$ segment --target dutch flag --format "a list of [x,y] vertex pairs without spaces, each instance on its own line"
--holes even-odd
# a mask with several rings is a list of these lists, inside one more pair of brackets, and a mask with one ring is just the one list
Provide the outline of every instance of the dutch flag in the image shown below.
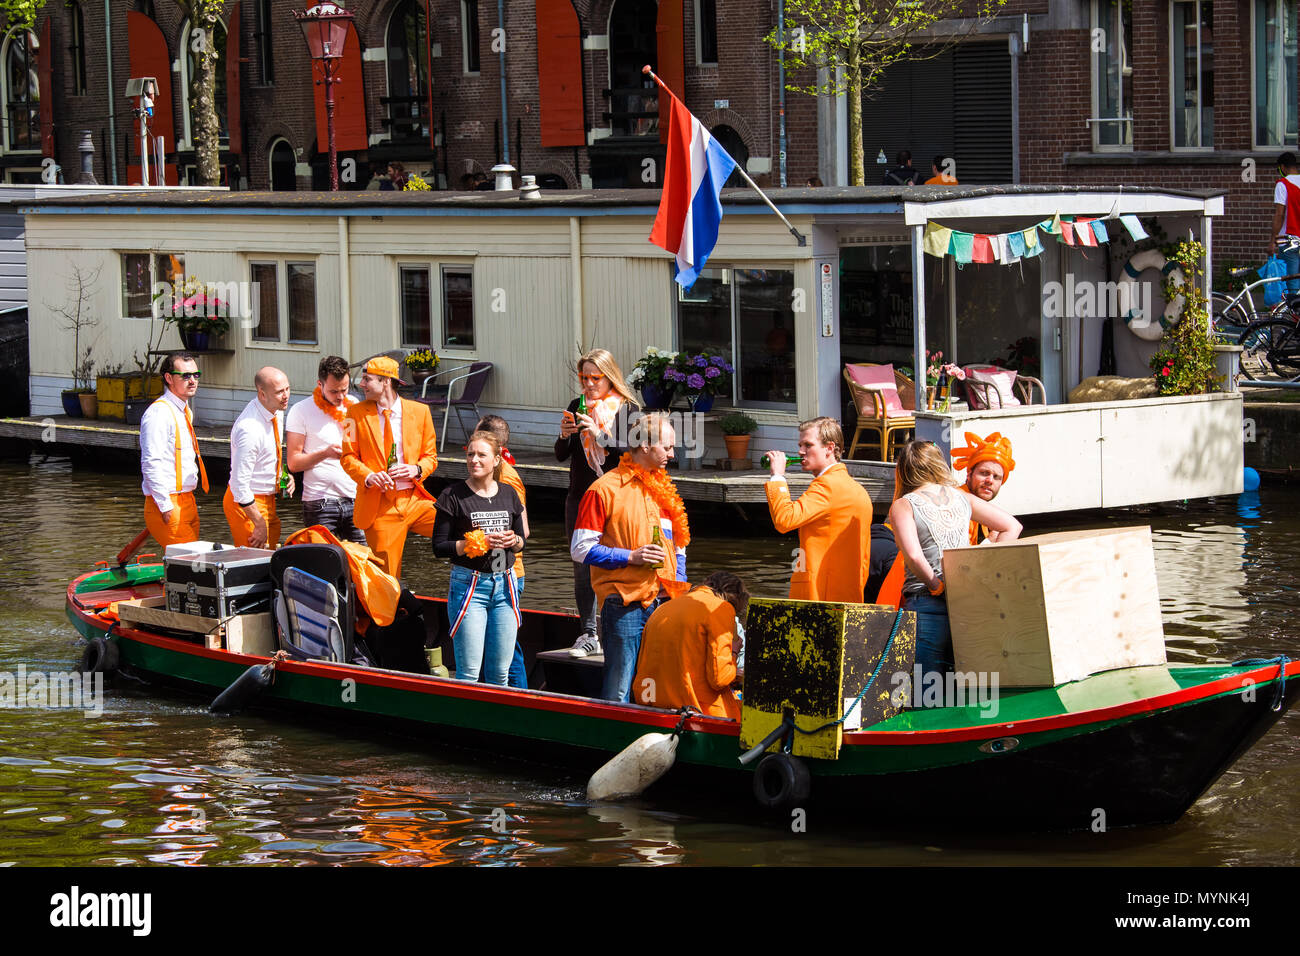
[[685,290],[692,287],[716,245],[722,212],[719,192],[736,165],[735,161],[688,110],[656,76],[662,95],[668,97],[670,105],[663,192],[649,241],[675,255],[677,268],[676,280]]

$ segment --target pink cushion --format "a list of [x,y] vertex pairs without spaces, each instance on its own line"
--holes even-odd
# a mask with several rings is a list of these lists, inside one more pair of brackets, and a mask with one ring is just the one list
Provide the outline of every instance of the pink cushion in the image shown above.
[[[844,367],[855,384],[869,387],[874,391],[879,391],[885,403],[887,417],[905,417],[912,414],[903,407],[898,393],[894,370],[892,364],[865,366],[849,364]],[[855,396],[860,414],[870,415],[874,413],[874,408],[864,396]]]
[[[971,365],[964,368],[969,380],[995,385],[997,390],[988,389],[989,402],[992,408],[1018,406],[1022,404],[1014,393],[1014,385],[1017,373],[1013,370],[1004,369],[990,365]],[[967,390],[970,407],[976,410],[984,408],[984,389],[971,388]]]

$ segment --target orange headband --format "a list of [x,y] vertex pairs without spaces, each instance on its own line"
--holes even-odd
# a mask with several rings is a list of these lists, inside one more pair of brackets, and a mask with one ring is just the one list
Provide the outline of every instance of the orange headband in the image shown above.
[[1016,466],[1011,456],[1012,452],[1010,440],[995,432],[983,439],[971,432],[965,432],[965,438],[968,443],[966,447],[952,449],[953,463],[954,469],[968,471],[981,462],[995,462],[1003,467],[1005,481]]

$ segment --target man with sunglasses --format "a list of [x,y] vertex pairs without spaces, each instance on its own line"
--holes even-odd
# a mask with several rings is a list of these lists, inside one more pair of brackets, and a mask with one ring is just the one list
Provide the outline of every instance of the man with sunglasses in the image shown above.
[[140,427],[140,442],[145,524],[162,547],[199,540],[199,518],[193,492],[200,483],[204,493],[209,490],[207,475],[197,444],[190,404],[197,391],[200,374],[194,356],[185,352],[171,353],[164,361],[163,376],[165,391],[143,414]]

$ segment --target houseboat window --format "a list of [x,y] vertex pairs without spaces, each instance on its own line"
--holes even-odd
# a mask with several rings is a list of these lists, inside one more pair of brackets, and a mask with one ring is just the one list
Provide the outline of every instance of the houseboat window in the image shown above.
[[401,266],[400,272],[401,342],[403,346],[415,346],[424,347],[433,345],[431,339],[429,270],[428,266]]
[[1254,37],[1253,48],[1254,68],[1255,148],[1295,146],[1297,142],[1297,114],[1300,110],[1297,99],[1297,0],[1254,0]]
[[480,45],[478,4],[477,0],[461,0],[463,55],[463,66],[465,74],[478,74],[480,70]]
[[255,323],[253,334],[253,339],[279,341],[278,268],[275,262],[252,262],[251,267],[251,278],[255,292],[253,299],[256,304]]
[[473,314],[473,285],[472,270],[464,267],[443,267],[441,275],[442,282],[443,330],[443,347],[457,349],[473,349],[475,345]]
[[1097,111],[1092,122],[1094,147],[1132,149],[1132,19],[1131,0],[1094,0],[1094,29],[1093,40],[1093,78]]
[[1213,16],[1211,0],[1176,0],[1172,4],[1172,42],[1171,59],[1172,75],[1171,98],[1175,147],[1213,147]]
[[158,253],[121,253],[120,260],[122,275],[123,301],[123,316],[131,318],[153,318],[154,292],[158,283],[167,283],[174,289],[178,289],[184,284],[184,256]]
[[794,273],[790,270],[707,268],[689,292],[678,287],[677,349],[681,351],[724,355],[736,368],[731,403],[744,406],[788,409],[795,404],[795,326],[793,310]]
[[293,343],[315,343],[317,338],[316,289],[316,271],[314,262],[291,262],[286,264],[287,274],[289,341]]

